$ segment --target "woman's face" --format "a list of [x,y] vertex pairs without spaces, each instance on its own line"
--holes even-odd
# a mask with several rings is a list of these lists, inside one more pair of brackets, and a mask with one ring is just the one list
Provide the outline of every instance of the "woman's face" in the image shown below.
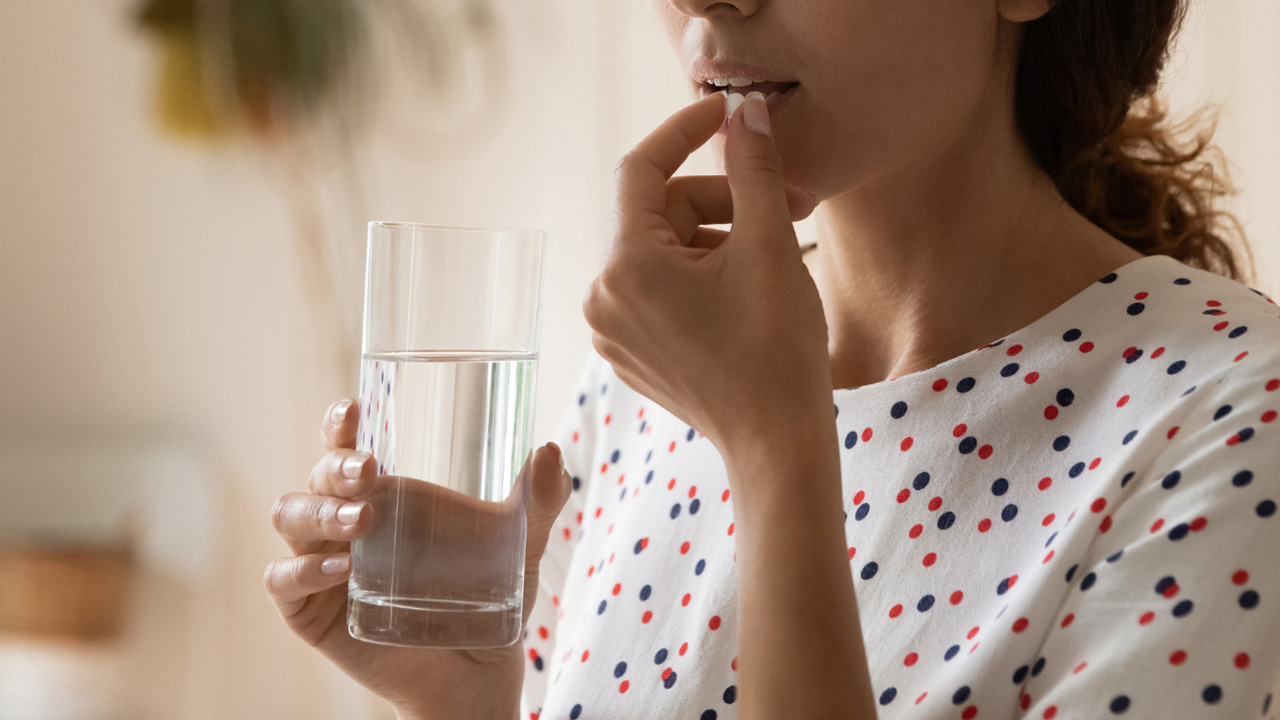
[[789,83],[795,86],[770,84],[761,89],[766,92],[790,89],[771,100],[771,120],[788,182],[828,199],[886,171],[922,170],[964,155],[964,146],[976,133],[1005,132],[1012,127],[1012,77],[1019,24],[1003,20],[996,7],[1021,0],[651,0],[697,97],[719,89],[703,81],[722,76]]

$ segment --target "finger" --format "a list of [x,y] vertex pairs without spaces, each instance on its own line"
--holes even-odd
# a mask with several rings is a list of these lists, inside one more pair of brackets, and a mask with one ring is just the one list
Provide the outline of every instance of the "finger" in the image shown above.
[[359,417],[359,403],[350,397],[334,402],[325,413],[321,429],[322,443],[326,450],[331,450],[337,448],[345,448],[354,449]]
[[369,527],[370,518],[369,503],[303,493],[287,493],[277,500],[271,511],[272,526],[297,555],[314,551],[314,545],[324,541],[348,542],[361,536]]
[[725,163],[734,209],[732,234],[734,239],[782,249],[787,246],[798,253],[797,242],[789,218],[781,160],[773,140],[764,95],[752,91],[730,120],[725,147]]
[[627,235],[669,228],[665,217],[667,182],[694,151],[712,137],[723,124],[725,98],[718,93],[714,93],[677,111],[632,149],[617,165],[618,204],[617,217],[619,233]]
[[293,614],[298,604],[314,594],[342,584],[348,579],[350,571],[350,553],[340,553],[331,555],[314,554],[275,560],[268,565],[264,574],[264,585],[267,593],[280,611],[287,617]]
[[369,491],[376,476],[376,464],[370,454],[346,449],[334,449],[323,456],[312,469],[308,481],[310,491],[315,494],[342,497],[356,497]]
[[700,227],[694,233],[687,244],[688,247],[695,248],[714,249],[724,242],[729,237],[729,232],[721,229]]
[[[728,177],[721,175],[676,176],[668,182],[666,216],[682,243],[686,244],[699,225],[732,223],[733,217],[733,203]],[[817,200],[813,195],[801,189],[789,186],[785,188],[790,221],[795,222],[809,216],[817,206]]]
[[526,508],[527,518],[526,565],[537,565],[544,551],[552,527],[571,493],[572,479],[564,466],[562,449],[554,442],[550,442],[536,450],[524,471],[523,481],[529,482],[530,486]]

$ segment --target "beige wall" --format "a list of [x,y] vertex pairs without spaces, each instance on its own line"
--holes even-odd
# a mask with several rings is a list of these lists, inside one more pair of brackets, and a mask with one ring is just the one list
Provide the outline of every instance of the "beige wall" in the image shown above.
[[[315,343],[290,240],[295,226],[280,169],[242,150],[213,151],[176,145],[156,134],[149,113],[152,49],[126,22],[134,3],[121,0],[0,0],[0,409],[0,432],[60,437],[107,427],[126,437],[175,436],[198,447],[221,499],[216,565],[180,588],[156,571],[144,585],[169,598],[136,618],[129,658],[173,657],[172,682],[162,691],[135,677],[131,691],[156,718],[373,718],[377,706],[286,634],[260,588],[261,569],[284,548],[267,526],[266,513],[277,494],[300,486],[319,452],[316,428],[321,409],[343,390],[314,357]],[[606,244],[613,163],[628,147],[688,97],[680,73],[643,0],[504,2],[510,86],[503,96],[509,114],[495,137],[445,139],[420,129],[433,126],[429,99],[403,97],[374,139],[357,151],[349,170],[306,175],[305,195],[319,204],[329,232],[359,253],[366,219],[540,227],[549,230],[543,344],[536,426],[537,441],[548,439],[590,343],[579,302]],[[1238,206],[1259,254],[1259,287],[1274,294],[1280,285],[1280,160],[1279,5],[1241,0],[1205,0],[1196,6],[1168,84],[1178,109],[1205,99],[1228,102],[1219,137],[1246,191]],[[145,623],[187,629],[180,649],[147,649]],[[359,317],[359,267],[348,264],[344,283],[347,312]],[[24,480],[0,469],[0,491]],[[700,153],[691,170],[710,172],[710,159]]]

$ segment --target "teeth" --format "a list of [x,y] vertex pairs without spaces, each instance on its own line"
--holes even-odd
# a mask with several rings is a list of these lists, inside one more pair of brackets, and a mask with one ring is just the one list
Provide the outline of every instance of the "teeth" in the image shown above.
[[769,93],[766,97],[766,102],[773,101],[771,100],[780,93],[776,92],[777,91]]
[[729,84],[734,87],[741,87],[749,85],[755,82],[749,78],[729,78]]
[[724,87],[730,84],[730,80],[726,78],[715,78],[710,81],[716,86],[719,87]]

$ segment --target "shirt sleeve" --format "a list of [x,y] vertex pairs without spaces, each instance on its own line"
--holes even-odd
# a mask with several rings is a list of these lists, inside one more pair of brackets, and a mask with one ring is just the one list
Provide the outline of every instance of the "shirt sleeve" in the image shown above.
[[1131,482],[1111,517],[1113,525],[1103,524],[1085,559],[1064,575],[1072,586],[1035,660],[1013,671],[1013,683],[1023,685],[1020,700],[1023,718],[1272,718],[1280,661],[1280,520],[1275,513],[1280,494],[1280,361],[1258,357],[1255,362],[1236,364],[1203,383],[1201,398],[1188,398],[1189,412],[1172,416],[1177,429],[1159,427],[1170,438],[1153,463],[1120,483]]
[[580,538],[587,486],[595,460],[596,436],[601,400],[598,369],[603,360],[592,349],[581,371],[569,403],[562,415],[553,439],[562,450],[566,469],[572,478],[572,492],[554,523],[540,564],[538,588],[534,605],[524,632],[525,668],[521,699],[521,720],[535,720],[540,714],[549,681],[547,674],[556,639],[557,624],[562,614],[560,610],[560,594],[565,585],[569,565]]

